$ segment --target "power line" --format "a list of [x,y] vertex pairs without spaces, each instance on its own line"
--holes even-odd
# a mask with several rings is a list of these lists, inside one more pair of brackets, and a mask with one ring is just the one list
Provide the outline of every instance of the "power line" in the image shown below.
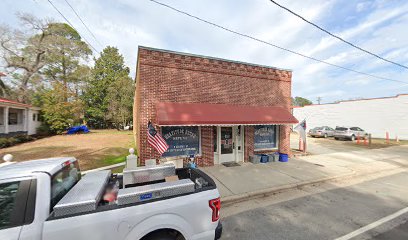
[[[73,25],[62,13],[50,0],[47,1],[52,5],[52,6],[65,20],[71,27],[79,33],[75,28]],[[82,37],[87,44],[91,46],[94,51],[98,53],[99,51],[91,44],[90,43],[86,38],[82,36]]]
[[285,10],[299,18],[311,25],[315,27],[333,37],[353,47],[370,55],[380,59],[384,61],[398,66],[403,68],[408,69],[408,66],[403,65],[399,63],[389,60],[380,56],[379,55],[362,48],[346,40],[339,36],[334,34],[314,23],[306,19],[293,11],[282,5],[273,0],[270,0],[272,3]]
[[159,2],[155,0],[148,0],[182,14],[195,19],[213,26],[224,30],[243,37],[248,38],[253,40],[279,49],[311,60],[329,65],[335,67],[352,72],[378,79],[408,84],[408,82],[392,79],[374,75],[349,68],[345,67],[312,57],[280,46],[274,44],[257,38],[251,36],[243,33],[238,32],[209,21],[196,16],[178,9],[166,4]]
[[100,46],[103,47],[103,46],[96,37],[90,29],[85,23],[82,19],[77,12],[68,1],[69,0],[64,0],[67,4],[72,10],[82,23],[88,31],[93,37]]

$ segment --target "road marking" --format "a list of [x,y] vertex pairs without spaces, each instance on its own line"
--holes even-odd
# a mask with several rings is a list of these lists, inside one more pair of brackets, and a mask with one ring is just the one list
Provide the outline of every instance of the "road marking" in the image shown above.
[[408,207],[405,208],[400,210],[390,215],[380,219],[377,221],[358,229],[348,234],[341,237],[334,239],[337,240],[348,240],[354,237],[370,230],[380,225],[396,218],[399,216],[408,212]]

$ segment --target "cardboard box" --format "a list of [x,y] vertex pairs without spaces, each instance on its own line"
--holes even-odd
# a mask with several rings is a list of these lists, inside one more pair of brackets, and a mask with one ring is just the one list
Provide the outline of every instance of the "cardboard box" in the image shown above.
[[165,177],[165,182],[169,182],[178,181],[179,179],[177,175],[172,175],[174,176],[169,176]]

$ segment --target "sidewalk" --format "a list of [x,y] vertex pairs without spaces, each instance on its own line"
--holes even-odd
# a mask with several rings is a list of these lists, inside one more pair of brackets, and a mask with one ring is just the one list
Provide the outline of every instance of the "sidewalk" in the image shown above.
[[220,192],[223,201],[232,201],[247,196],[260,194],[270,192],[276,190],[290,188],[305,184],[309,184],[316,182],[332,179],[334,177],[342,177],[354,174],[354,171],[346,167],[333,166],[325,166],[291,158],[290,161],[285,163],[279,162],[272,162],[264,164],[241,163],[241,166],[233,167],[226,167],[222,165],[218,165],[211,167],[199,168],[214,179]]
[[391,147],[386,149],[380,149],[350,152],[335,152],[324,154],[305,156],[290,159],[289,162],[284,163],[280,162],[272,162],[264,164],[240,163],[242,166],[232,167],[226,167],[222,165],[200,168],[202,170],[214,179],[220,192],[221,196],[223,202],[231,202],[250,197],[315,183],[351,176],[355,176],[408,167],[408,163],[407,159],[408,151],[408,147]]

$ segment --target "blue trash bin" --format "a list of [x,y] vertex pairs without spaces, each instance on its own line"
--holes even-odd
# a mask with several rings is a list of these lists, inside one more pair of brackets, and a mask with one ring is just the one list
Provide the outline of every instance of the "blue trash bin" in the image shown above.
[[279,161],[282,162],[288,162],[288,154],[279,153]]
[[263,163],[267,163],[269,160],[269,156],[265,154],[262,154],[261,157],[260,162]]

